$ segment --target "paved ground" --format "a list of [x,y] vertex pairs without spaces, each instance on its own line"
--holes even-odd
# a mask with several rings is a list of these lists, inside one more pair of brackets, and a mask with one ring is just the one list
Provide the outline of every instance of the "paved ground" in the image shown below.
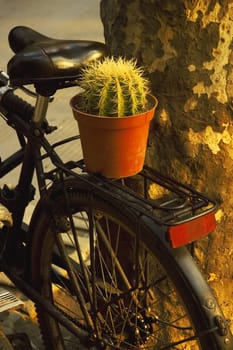
[[[92,40],[103,41],[103,30],[99,15],[99,0],[42,0],[38,1],[32,0],[0,0],[0,21],[1,25],[0,36],[0,70],[6,71],[7,63],[12,54],[8,46],[7,38],[9,30],[16,25],[24,25],[29,26],[39,31],[48,36],[59,38],[78,39],[88,39]],[[29,335],[33,349],[42,349],[38,328],[35,322],[35,313],[32,303],[16,290],[2,274],[0,274],[0,284],[12,291],[25,300],[25,304],[22,308],[10,312],[6,311],[0,314],[0,324],[8,334],[12,334],[20,332],[25,332]],[[67,136],[75,134],[77,130],[76,124],[73,119],[69,104],[69,100],[75,93],[75,89],[67,89],[65,92],[59,91],[56,95],[54,103],[49,108],[50,122],[59,126],[59,130],[50,138],[57,141],[61,131],[63,136]],[[16,141],[12,132],[6,126],[4,122],[0,119],[0,136],[1,148],[0,155],[3,159],[9,155],[16,147]],[[76,145],[73,149],[66,149],[62,150],[62,154],[66,157],[79,157],[81,153],[80,145]],[[15,184],[15,177],[17,172],[13,172],[7,179],[0,179],[0,185],[7,183]],[[27,219],[29,219],[34,203],[32,203],[27,214]]]

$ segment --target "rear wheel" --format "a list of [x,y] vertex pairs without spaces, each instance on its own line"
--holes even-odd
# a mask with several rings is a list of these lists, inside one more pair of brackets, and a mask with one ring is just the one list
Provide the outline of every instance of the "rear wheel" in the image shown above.
[[[135,210],[122,206],[119,201],[110,201],[100,192],[85,191],[77,180],[72,183],[67,182],[66,195],[61,191],[53,191],[49,208],[43,209],[43,202],[38,208],[31,227],[32,236],[31,277],[34,285],[44,298],[49,299],[74,325],[86,335],[81,341],[37,306],[38,317],[44,340],[47,349],[126,349],[222,349],[217,343],[214,333],[206,331],[213,326],[213,317],[204,311],[200,297],[193,289],[188,278],[200,278],[200,289],[209,296],[210,291],[198,271],[186,249],[178,249],[174,255],[166,242],[158,238],[155,225],[143,218],[139,219]],[[198,334],[203,331],[207,333],[199,338]]]

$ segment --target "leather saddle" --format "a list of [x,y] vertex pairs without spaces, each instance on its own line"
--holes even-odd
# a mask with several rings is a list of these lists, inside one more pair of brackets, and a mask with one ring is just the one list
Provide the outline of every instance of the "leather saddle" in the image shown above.
[[31,84],[35,85],[37,91],[43,95],[52,95],[58,89],[64,87],[67,82],[71,82],[77,79],[80,72],[80,68],[91,61],[98,59],[106,55],[107,51],[105,44],[95,41],[73,40],[63,40],[50,38],[28,27],[22,26],[17,26],[10,31],[8,39],[10,47],[15,53],[8,63],[7,70],[12,87],[18,87],[24,85]]

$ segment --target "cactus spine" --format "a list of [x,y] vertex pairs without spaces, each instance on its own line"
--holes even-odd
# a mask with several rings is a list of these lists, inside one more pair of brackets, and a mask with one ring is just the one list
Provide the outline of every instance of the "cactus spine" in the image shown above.
[[82,69],[82,74],[80,80],[80,87],[84,89],[82,108],[85,112],[101,116],[118,117],[128,116],[138,114],[145,111],[147,106],[147,96],[149,92],[149,83],[147,79],[143,77],[143,73],[142,69],[137,67],[135,60],[128,60],[121,58],[116,59],[110,58],[106,58],[102,61],[96,61],[86,66]]

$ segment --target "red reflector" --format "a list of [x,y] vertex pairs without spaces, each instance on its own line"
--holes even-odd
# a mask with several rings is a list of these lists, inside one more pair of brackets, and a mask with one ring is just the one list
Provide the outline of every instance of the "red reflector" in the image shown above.
[[169,239],[172,247],[175,248],[188,244],[206,235],[215,229],[216,225],[216,222],[214,213],[209,213],[205,215],[184,223],[175,226],[169,227],[168,233],[169,235]]

